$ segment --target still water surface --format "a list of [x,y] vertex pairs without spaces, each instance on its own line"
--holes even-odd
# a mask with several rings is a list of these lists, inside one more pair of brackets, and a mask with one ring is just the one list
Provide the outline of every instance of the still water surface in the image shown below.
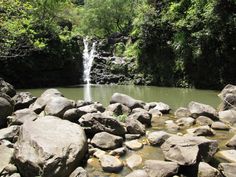
[[[208,104],[216,108],[217,108],[221,100],[217,97],[218,91],[206,90],[191,89],[175,88],[162,87],[150,86],[145,86],[123,85],[91,85],[91,88],[89,90],[86,86],[80,85],[82,86],[68,87],[62,87],[56,88],[63,93],[65,97],[75,100],[82,100],[86,98],[90,97],[92,101],[97,101],[101,102],[105,106],[107,106],[113,93],[117,92],[126,94],[131,96],[137,99],[142,100],[145,102],[154,102],[152,101],[158,102],[160,101],[170,105],[173,110],[175,110],[179,107],[185,107],[191,101],[195,101],[203,103]],[[39,96],[47,89],[28,89],[23,91],[29,91],[35,96]]]

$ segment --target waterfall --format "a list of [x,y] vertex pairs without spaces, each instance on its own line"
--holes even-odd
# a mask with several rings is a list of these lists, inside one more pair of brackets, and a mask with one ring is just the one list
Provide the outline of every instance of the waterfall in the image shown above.
[[95,57],[96,51],[96,42],[93,42],[91,48],[89,48],[89,42],[88,38],[84,38],[86,39],[83,39],[84,46],[83,57],[83,68],[84,66],[83,81],[87,84],[84,87],[84,100],[86,101],[90,101],[93,99],[91,99],[90,82],[90,74],[94,57]]
[[84,44],[83,59],[83,64],[84,68],[83,79],[86,84],[90,84],[90,74],[93,61],[93,60],[95,56],[96,50],[96,42],[93,42],[91,49],[89,49],[89,41],[86,37],[85,39],[83,39]]

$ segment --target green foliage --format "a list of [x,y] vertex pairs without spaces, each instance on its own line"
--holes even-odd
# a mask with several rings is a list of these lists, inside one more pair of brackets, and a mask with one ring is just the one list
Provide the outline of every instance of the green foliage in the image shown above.
[[80,8],[79,12],[80,18],[80,26],[79,26],[81,34],[84,36],[89,35],[89,36],[104,37],[108,36],[116,32],[122,33],[126,33],[130,30],[134,13],[134,11],[136,7],[140,2],[139,0],[87,0],[84,5]]
[[125,122],[128,117],[128,116],[124,114],[122,115],[116,116],[115,119],[121,122]]
[[120,57],[122,57],[124,53],[125,49],[125,44],[121,42],[117,43],[116,43],[114,47],[114,55]]

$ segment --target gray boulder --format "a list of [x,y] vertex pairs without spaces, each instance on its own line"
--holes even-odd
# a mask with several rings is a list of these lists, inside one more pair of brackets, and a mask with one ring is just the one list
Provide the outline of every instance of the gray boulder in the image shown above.
[[169,113],[171,109],[170,106],[164,103],[160,102],[156,102],[155,105],[156,106],[152,109],[157,109],[158,110],[162,113],[164,114],[168,114]]
[[137,134],[144,135],[145,133],[145,126],[136,119],[131,118],[127,118],[125,123],[127,131],[129,134]]
[[88,113],[90,114],[83,115],[79,120],[80,125],[82,126],[87,134],[91,134],[93,135],[99,132],[107,132],[115,135],[122,136],[125,134],[125,129],[121,123],[112,117],[108,116],[104,116],[103,114],[99,113]]
[[97,147],[104,150],[111,150],[122,146],[123,140],[123,138],[119,136],[113,135],[109,133],[105,132],[101,132],[96,134],[95,135],[92,139],[91,142],[92,146],[93,144],[96,148]]
[[207,163],[203,162],[200,162],[198,168],[198,177],[221,177],[221,175],[219,171],[215,168],[211,166]]
[[230,109],[232,110],[220,111],[219,113],[219,117],[220,121],[224,122],[225,123],[232,124],[232,125],[236,124],[236,110]]
[[223,150],[221,151],[220,151],[216,154],[222,159],[223,159],[228,162],[236,163],[236,150]]
[[130,109],[139,108],[137,107],[143,108],[144,104],[142,101],[138,100],[135,99],[127,95],[120,93],[114,93],[111,98],[110,104],[111,102],[111,104],[116,103],[120,103],[130,108]]
[[11,142],[15,142],[15,141],[17,137],[19,132],[19,128],[21,127],[17,126],[11,126],[6,128],[0,129],[0,140],[4,140],[3,139],[7,140]]
[[177,125],[181,127],[185,127],[183,128],[193,126],[195,122],[195,121],[196,120],[191,117],[181,117],[183,118],[178,118],[180,119],[176,120]]
[[76,168],[72,173],[71,173],[69,177],[88,177],[88,174],[86,170],[81,167]]
[[35,112],[28,108],[20,110],[17,110],[17,111],[13,113],[13,115],[8,117],[9,124],[12,125],[21,125],[25,123],[27,121],[35,121],[38,117],[38,116]]
[[117,116],[125,114],[127,115],[128,114],[131,112],[130,108],[129,108],[126,106],[120,103],[113,103],[115,104],[111,104],[107,107],[107,111],[110,111]]
[[34,121],[28,121],[24,123],[21,127],[18,140],[15,147],[15,153],[14,155],[15,161],[20,173],[25,177],[29,177],[41,175],[43,177],[60,177],[69,176],[76,168],[82,161],[87,150],[87,140],[84,132],[82,128],[78,125],[65,120],[62,120],[56,117],[50,116],[46,116]]
[[162,150],[166,159],[177,163],[180,165],[193,165],[200,161],[208,162],[213,156],[216,152],[218,148],[218,142],[214,140],[210,140],[204,137],[186,136],[180,137],[182,136],[171,136],[171,137],[167,139],[161,147]]
[[142,148],[143,146],[144,145],[137,140],[130,140],[132,141],[127,141],[125,142],[125,146],[129,149],[134,150],[138,150]]
[[92,113],[103,112],[105,111],[105,109],[101,103],[96,103],[92,104],[80,107],[77,109],[80,110],[82,112],[88,113]]
[[227,147],[230,147],[236,149],[236,135],[234,135],[226,144]]
[[139,138],[142,136],[139,134],[125,134],[125,139],[128,140],[134,140]]
[[152,115],[147,112],[148,111],[142,110],[144,111],[136,112],[135,113],[130,115],[128,118],[131,119],[136,119],[143,124],[147,126],[151,126]]
[[63,97],[52,97],[47,103],[45,109],[46,116],[47,115],[56,116],[62,118],[63,118],[64,113],[68,110],[74,107],[74,105],[73,101]]
[[118,156],[122,156],[126,154],[127,150],[125,147],[120,147],[122,148],[118,148],[113,150],[109,152],[109,155]]
[[187,132],[192,135],[199,136],[214,136],[215,134],[215,132],[208,126],[199,126],[201,127],[190,128],[192,129],[187,129]]
[[0,92],[4,93],[10,96],[11,97],[13,97],[16,93],[16,92],[13,86],[7,82],[5,81],[1,78],[0,79]]
[[171,136],[169,133],[162,131],[155,131],[150,133],[149,133],[147,137],[148,140],[150,144],[154,146],[158,146],[162,145],[165,141],[167,139]]
[[158,109],[154,107],[154,108],[151,109],[147,112],[153,116],[151,117],[157,117],[155,118],[162,116],[162,114]]
[[0,128],[6,127],[7,125],[7,116],[9,116],[13,113],[14,107],[14,103],[11,98],[7,95],[3,93],[0,93]]
[[31,105],[30,106],[31,109],[38,114],[43,111],[47,103],[54,97],[63,97],[63,94],[59,91],[56,89],[47,89],[47,90],[43,92],[39,98],[37,98],[35,102]]
[[126,159],[126,163],[128,167],[132,169],[141,165],[142,161],[142,157],[141,156],[137,154],[134,154],[130,156]]
[[146,160],[144,164],[144,168],[146,172],[147,172],[150,177],[169,177],[173,176],[177,174],[179,169],[179,165],[177,163],[173,162],[169,162],[157,160]]
[[219,167],[219,169],[223,174],[225,177],[235,177],[236,171],[236,163],[220,163],[218,169]]
[[118,172],[122,170],[124,165],[122,161],[115,157],[110,155],[103,155],[100,159],[101,164],[102,168],[105,172]]
[[124,177],[149,177],[149,176],[145,170],[135,170],[133,171]]
[[202,125],[206,125],[211,126],[214,121],[208,117],[204,116],[199,116],[196,120],[196,124],[204,126]]
[[76,122],[74,123],[78,122],[79,118],[86,114],[86,112],[79,110],[81,109],[75,108],[71,108],[73,109],[69,109],[64,113],[63,118],[63,119],[68,120],[72,122]]
[[229,126],[222,122],[218,121],[217,122],[213,122],[211,126],[212,129],[219,130],[228,130],[231,128]]
[[226,110],[231,109],[236,107],[236,86],[234,85],[228,84],[228,86],[227,84],[218,96],[220,97],[223,102],[223,110]]
[[15,103],[15,107],[14,110],[24,109],[25,108],[29,108],[29,106],[33,103],[34,103],[37,98],[33,96],[32,95],[30,92],[20,92],[16,94],[12,99],[13,99]]
[[188,108],[181,107],[177,109],[174,114],[176,118],[188,117],[192,114],[191,113],[188,109]]
[[12,148],[10,148],[0,143],[0,155],[1,153],[0,159],[1,157],[0,162],[0,174],[1,176],[1,172],[5,170],[4,169],[8,166],[9,166],[10,163],[13,157],[14,149]]
[[196,102],[193,102],[193,101],[188,104],[188,108],[190,112],[192,117],[196,118],[200,116],[205,116],[209,117],[214,120],[218,120],[217,115],[217,111],[212,107],[208,105]]

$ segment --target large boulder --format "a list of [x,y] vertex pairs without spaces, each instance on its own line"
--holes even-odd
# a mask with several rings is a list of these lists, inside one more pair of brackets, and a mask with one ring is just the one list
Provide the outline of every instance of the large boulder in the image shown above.
[[123,140],[123,138],[119,136],[113,135],[109,133],[105,132],[101,132],[96,134],[95,135],[92,139],[91,142],[92,146],[93,144],[96,148],[97,147],[104,150],[111,150],[122,146]]
[[68,120],[72,122],[76,122],[74,123],[78,122],[79,118],[84,115],[87,114],[86,112],[82,111],[78,108],[71,108],[73,109],[69,109],[64,113],[63,118],[63,119]]
[[50,116],[46,116],[34,121],[28,121],[24,123],[21,127],[18,140],[15,147],[15,152],[14,156],[16,164],[22,176],[27,177],[37,176],[39,175],[43,177],[62,177],[69,176],[82,161],[87,150],[87,140],[83,129],[78,125],[65,120],[62,120],[56,117]]
[[226,85],[219,95],[218,95],[221,99],[223,102],[223,110],[234,109],[236,108],[236,86],[234,85],[229,84],[227,85]]
[[224,161],[236,163],[236,150],[221,150],[223,151],[219,151],[217,154],[217,156],[218,156],[222,159],[224,159]]
[[215,134],[215,132],[208,126],[199,126],[201,127],[190,128],[192,129],[187,129],[187,132],[192,135],[199,136],[214,136]]
[[212,129],[219,130],[228,130],[231,128],[229,126],[222,122],[218,121],[214,122],[213,122],[211,126]]
[[150,177],[169,177],[173,176],[177,174],[179,169],[179,165],[177,163],[173,162],[169,162],[157,160],[146,160],[144,164],[144,168],[147,172]]
[[33,103],[34,103],[34,102],[37,98],[33,96],[32,95],[30,92],[20,92],[16,94],[12,99],[13,99],[15,103],[15,108],[13,109],[17,110],[27,108]]
[[196,120],[196,124],[204,126],[202,125],[206,125],[211,126],[214,121],[208,117],[204,116],[199,116]]
[[132,114],[127,118],[131,119],[135,119],[142,123],[143,124],[147,126],[151,126],[152,115],[145,110],[141,110],[143,111],[136,112]]
[[36,99],[36,100],[30,107],[32,110],[38,114],[42,111],[43,111],[47,103],[54,97],[63,97],[63,94],[59,91],[56,89],[48,89],[42,93],[40,97]]
[[5,81],[1,78],[0,79],[0,92],[4,93],[10,96],[11,97],[13,97],[16,93],[16,92],[13,86],[7,82]]
[[101,103],[94,103],[92,104],[80,107],[77,109],[80,110],[82,112],[88,113],[92,113],[103,112],[105,111],[105,109]]
[[7,125],[7,116],[9,116],[13,113],[14,107],[14,103],[11,98],[7,95],[3,93],[0,93],[0,128],[6,127]]
[[171,137],[167,139],[163,145],[161,147],[162,150],[166,159],[171,161],[176,162],[180,165],[193,165],[200,161],[208,162],[213,156],[216,152],[218,148],[218,142],[214,140],[210,140],[204,137],[186,136],[180,137],[182,136],[171,136]]
[[236,171],[236,163],[220,163],[219,165],[219,169],[223,174],[225,177],[235,177]]
[[135,99],[127,95],[120,93],[114,93],[111,98],[110,104],[111,102],[111,104],[116,103],[120,103],[130,108],[130,109],[139,108],[137,107],[143,108],[144,104],[142,101],[138,100]]
[[145,126],[136,119],[131,118],[127,118],[129,119],[126,119],[125,125],[126,125],[127,132],[131,134],[137,134],[144,135],[145,133]]
[[204,104],[192,101],[188,104],[188,108],[190,112],[192,117],[196,118],[200,116],[207,116],[213,119],[213,120],[217,120],[218,119],[217,116],[217,112],[214,108],[209,105]]
[[28,108],[24,109],[18,110],[17,111],[13,113],[13,115],[8,117],[9,124],[12,125],[22,125],[24,122],[29,121],[33,121],[37,119],[38,117],[38,116],[35,112]]
[[9,165],[12,160],[13,155],[14,151],[14,149],[12,148],[10,148],[0,143],[0,175],[1,177],[1,172]]
[[198,177],[221,177],[221,175],[219,171],[215,168],[211,166],[207,163],[203,162],[200,162],[198,168]]
[[110,111],[117,116],[125,114],[127,115],[128,114],[131,112],[130,108],[129,108],[126,106],[120,103],[113,103],[115,104],[111,104],[107,107],[107,111]]
[[13,126],[11,126],[6,128],[0,129],[0,140],[4,140],[3,139],[13,142],[15,142],[15,141],[17,137],[19,132],[19,128],[21,127],[15,125]]
[[186,127],[184,128],[189,127],[193,125],[194,125],[195,121],[196,120],[191,117],[181,117],[183,118],[178,118],[180,119],[176,120],[177,125],[181,127]]
[[231,124],[233,124],[231,125],[236,124],[236,110],[231,109],[231,110],[220,111],[219,114],[219,118],[222,122]]
[[150,133],[149,133],[147,137],[148,140],[150,144],[154,146],[158,146],[162,145],[165,141],[167,139],[171,136],[169,133],[162,131],[155,131]]
[[93,135],[99,132],[107,132],[116,135],[123,136],[125,133],[125,129],[121,123],[112,117],[103,115],[104,114],[98,113],[89,113],[87,114],[82,116],[79,120],[80,125],[83,127],[87,135],[88,134]]
[[63,97],[52,97],[47,103],[45,108],[45,112],[47,115],[56,116],[62,118],[63,118],[64,113],[68,110],[74,107],[74,105],[73,101]]

